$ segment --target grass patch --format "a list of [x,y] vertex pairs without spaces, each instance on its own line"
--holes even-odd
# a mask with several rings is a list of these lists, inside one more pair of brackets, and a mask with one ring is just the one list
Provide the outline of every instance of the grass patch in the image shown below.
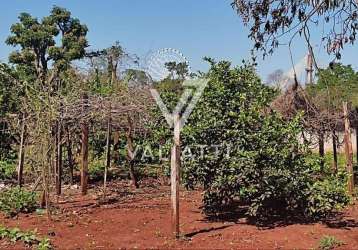
[[337,239],[333,236],[324,235],[320,240],[319,245],[319,249],[324,250],[330,250],[343,245],[344,243],[341,241]]

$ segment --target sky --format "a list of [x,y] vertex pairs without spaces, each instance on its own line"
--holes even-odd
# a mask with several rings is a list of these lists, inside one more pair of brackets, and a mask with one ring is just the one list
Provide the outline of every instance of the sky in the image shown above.
[[[209,67],[202,59],[205,55],[218,60],[229,60],[235,65],[241,64],[242,60],[250,58],[250,50],[253,44],[248,37],[248,28],[244,26],[240,19],[230,5],[231,0],[108,0],[97,1],[63,0],[11,0],[2,2],[0,12],[0,61],[7,61],[8,54],[15,49],[3,43],[10,33],[10,26],[17,21],[18,14],[25,11],[39,18],[48,15],[53,5],[67,8],[76,17],[89,28],[88,39],[91,49],[100,49],[108,47],[118,40],[130,54],[135,54],[142,58],[153,52],[163,48],[173,48],[181,52],[189,61],[192,71],[200,70],[204,71]],[[268,57],[264,60],[258,60],[258,72],[264,79],[270,73],[278,69],[288,71],[291,67],[290,57],[288,47],[283,46],[278,49],[273,56]],[[346,48],[343,54],[342,63],[356,65],[357,60],[358,46]],[[298,39],[294,47],[293,57],[295,62],[299,62],[306,54],[307,48],[303,41]],[[327,64],[330,59],[325,53],[324,49],[317,49],[316,57],[320,65]]]

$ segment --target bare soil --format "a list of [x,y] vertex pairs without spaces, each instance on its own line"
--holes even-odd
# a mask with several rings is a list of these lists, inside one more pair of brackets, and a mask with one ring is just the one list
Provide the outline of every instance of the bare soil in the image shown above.
[[[213,221],[205,217],[201,211],[201,193],[197,191],[182,191],[180,198],[180,225],[182,237],[178,240],[174,239],[171,234],[170,211],[170,191],[168,186],[161,186],[154,182],[142,183],[143,187],[136,190],[131,187],[127,181],[112,182],[109,187],[106,203],[101,199],[101,190],[93,188],[87,196],[80,196],[79,190],[66,189],[61,197],[53,198],[55,206],[50,220],[46,214],[35,213],[24,215],[11,219],[0,216],[0,224],[10,227],[18,227],[22,230],[32,230],[37,229],[40,235],[48,237],[56,249],[149,249],[168,248],[191,249],[264,249],[303,249],[318,248],[320,239],[325,235],[333,236],[345,244],[338,248],[345,249],[358,249],[358,206],[354,205],[348,209],[340,216],[328,222],[312,223],[281,223],[267,227],[259,227],[248,223],[245,218],[238,216],[225,221],[221,220]],[[3,240],[0,244],[0,248],[7,249],[17,249],[26,247],[18,243],[13,244]]]

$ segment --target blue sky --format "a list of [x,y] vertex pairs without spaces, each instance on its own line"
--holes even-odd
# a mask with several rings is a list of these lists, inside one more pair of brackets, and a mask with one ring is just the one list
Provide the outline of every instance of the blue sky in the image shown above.
[[[193,70],[207,70],[207,64],[201,59],[205,56],[209,56],[218,60],[223,59],[231,61],[235,64],[240,64],[243,59],[247,59],[250,55],[249,51],[252,45],[251,41],[247,38],[248,28],[244,27],[240,19],[230,5],[231,0],[115,0],[91,1],[69,0],[46,1],[42,0],[13,0],[1,2],[0,29],[0,60],[6,61],[9,53],[13,49],[3,43],[8,35],[10,26],[17,21],[17,17],[20,12],[29,12],[34,16],[41,17],[48,14],[54,4],[69,9],[73,14],[89,27],[88,40],[93,49],[98,48],[106,48],[118,40],[130,53],[134,53],[143,58],[150,51],[155,51],[162,48],[175,48],[182,52],[187,58]],[[258,72],[265,78],[271,72],[277,69],[289,70],[290,66],[288,47],[281,47],[274,55],[264,60],[259,60]],[[344,53],[342,62],[348,64],[356,64],[358,50],[357,46],[353,48],[347,48]],[[305,55],[306,47],[303,40],[298,39],[294,49],[294,59],[298,61]],[[329,59],[323,48],[316,58],[322,63],[328,63]]]

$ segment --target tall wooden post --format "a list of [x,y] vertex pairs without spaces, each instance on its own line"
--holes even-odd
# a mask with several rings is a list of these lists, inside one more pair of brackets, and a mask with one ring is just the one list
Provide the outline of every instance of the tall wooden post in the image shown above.
[[67,153],[68,163],[70,171],[70,180],[71,186],[73,183],[73,174],[74,168],[73,170],[74,165],[73,161],[72,148],[71,137],[70,130],[67,126]]
[[17,178],[18,184],[21,187],[23,183],[23,171],[24,165],[25,149],[25,145],[24,147],[25,141],[26,127],[25,123],[24,116],[22,117],[21,126],[20,145],[19,149],[18,160],[18,166],[17,170],[18,174]]
[[335,129],[333,129],[332,133],[332,137],[333,153],[333,172],[336,173],[338,172],[338,167],[337,150],[337,141]]
[[[82,121],[81,126],[82,134],[82,138],[81,157],[81,189],[82,195],[86,195],[87,193],[88,179],[88,143],[89,131],[87,121]],[[82,96],[84,100],[84,104],[85,106],[88,98],[87,95]]]
[[56,186],[56,193],[57,195],[61,195],[62,168],[62,130],[60,122],[57,122],[56,129],[56,153],[56,161],[55,165],[56,169],[56,174],[55,178]]
[[111,164],[111,132],[112,134],[111,127],[111,106],[109,106],[109,111],[107,125],[107,131],[106,146],[107,150],[106,159],[106,164],[104,174],[104,187],[103,193],[105,199],[106,191],[107,179],[108,169],[110,168]]
[[171,192],[172,214],[172,231],[175,237],[178,238],[180,233],[179,228],[179,186],[180,178],[179,174],[181,162],[180,161],[180,154],[181,156],[180,149],[180,118],[179,114],[175,114],[173,118],[174,118],[174,144],[172,148],[171,155]]
[[344,121],[345,127],[345,133],[344,138],[345,146],[346,162],[347,166],[348,182],[348,191],[350,195],[353,195],[354,191],[354,182],[353,161],[353,154],[351,136],[351,130],[349,116],[350,105],[346,102],[343,102]]

